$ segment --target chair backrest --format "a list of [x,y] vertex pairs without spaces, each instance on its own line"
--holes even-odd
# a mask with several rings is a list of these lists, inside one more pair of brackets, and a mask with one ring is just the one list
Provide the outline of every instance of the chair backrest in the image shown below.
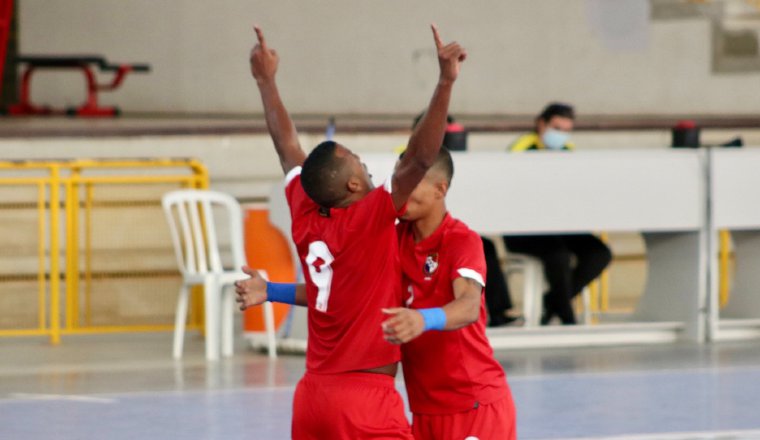
[[[239,271],[246,262],[244,251],[242,220],[242,211],[238,202],[229,194],[206,190],[180,190],[167,193],[162,197],[162,204],[169,226],[178,266],[183,275],[190,275],[210,273],[220,273],[224,271],[222,260],[222,244],[229,243],[235,271]],[[214,213],[221,210],[213,208],[220,208],[225,217],[226,223],[217,228]],[[224,237],[220,235],[226,229],[228,236]]]

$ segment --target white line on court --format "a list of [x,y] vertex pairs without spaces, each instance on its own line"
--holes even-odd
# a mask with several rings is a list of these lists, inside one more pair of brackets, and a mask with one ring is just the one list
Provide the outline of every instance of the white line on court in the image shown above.
[[505,369],[509,383],[523,381],[549,380],[565,378],[609,377],[620,377],[627,376],[631,377],[646,376],[662,376],[688,374],[702,374],[719,375],[725,373],[760,372],[760,367],[754,365],[750,366],[745,366],[717,367],[712,366],[681,368],[675,368],[655,370],[637,370],[603,371],[565,372],[549,372],[534,374],[518,374],[510,375],[508,370]]
[[172,390],[146,390],[119,392],[107,392],[95,394],[89,396],[77,395],[52,395],[32,393],[9,393],[4,396],[0,394],[0,405],[16,403],[20,401],[33,400],[66,400],[99,403],[117,403],[119,399],[138,398],[148,396],[156,397],[173,396],[204,395],[218,395],[251,394],[279,392],[294,392],[296,385],[284,385],[282,386],[272,386],[237,388],[202,389]]
[[24,393],[13,393],[8,396],[12,399],[21,400],[32,400],[55,401],[71,401],[93,403],[110,404],[116,402],[116,399],[89,396],[75,395],[40,394]]
[[760,430],[734,430],[730,431],[705,431],[683,432],[645,434],[629,434],[618,436],[592,437],[579,437],[556,439],[554,440],[714,440],[755,440],[760,439]]

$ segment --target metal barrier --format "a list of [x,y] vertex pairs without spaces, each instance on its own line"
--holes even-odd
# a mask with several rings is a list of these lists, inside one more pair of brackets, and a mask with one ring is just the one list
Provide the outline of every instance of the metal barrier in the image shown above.
[[727,305],[730,295],[730,270],[729,265],[731,257],[731,238],[730,231],[726,230],[720,230],[718,239],[719,247],[718,251],[719,253],[719,270],[718,274],[719,280],[719,307],[722,308]]
[[[181,282],[160,205],[162,193],[179,188],[207,188],[209,181],[207,170],[199,161],[192,159],[131,159],[127,160],[89,160],[0,162],[0,267],[0,336],[48,335],[52,344],[59,344],[61,335],[104,332],[169,330],[173,328],[174,302]],[[188,328],[201,327],[202,302],[199,298],[193,302]],[[148,312],[160,305],[165,313],[157,319]],[[146,278],[160,287],[145,292]]]

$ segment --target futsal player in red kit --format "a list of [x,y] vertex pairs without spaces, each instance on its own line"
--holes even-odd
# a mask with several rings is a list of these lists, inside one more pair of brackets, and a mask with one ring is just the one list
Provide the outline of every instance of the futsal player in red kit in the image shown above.
[[[256,28],[258,43],[251,52],[250,63],[263,103],[267,125],[286,177],[286,195],[292,215],[292,234],[306,279],[305,289],[290,284],[267,284],[266,300],[308,305],[308,343],[306,357],[306,373],[296,387],[293,406],[292,439],[411,439],[412,435],[403,410],[403,402],[393,386],[400,354],[399,347],[385,340],[381,326],[384,317],[381,309],[401,306],[400,270],[395,222],[404,209],[409,196],[436,159],[444,134],[451,90],[466,52],[456,43],[442,44],[437,29],[433,27],[440,69],[439,79],[425,116],[410,138],[407,154],[399,163],[391,178],[381,188],[374,188],[367,170],[357,155],[342,145],[330,141],[321,143],[307,155],[301,148],[294,125],[282,102],[275,82],[278,60],[276,52],[269,48],[260,29]],[[242,308],[262,301],[248,294],[257,274],[245,268],[253,278],[237,282],[236,288]],[[334,68],[328,65],[314,68]]]
[[495,359],[485,334],[486,312],[483,293],[486,268],[481,238],[447,212],[445,199],[453,174],[453,164],[450,153],[444,148],[440,152],[435,163],[409,198],[406,210],[398,227],[400,254],[407,307],[383,310],[389,317],[383,324],[386,340],[401,345],[403,371],[413,418],[412,428],[416,440],[516,439],[515,409],[502,367]]

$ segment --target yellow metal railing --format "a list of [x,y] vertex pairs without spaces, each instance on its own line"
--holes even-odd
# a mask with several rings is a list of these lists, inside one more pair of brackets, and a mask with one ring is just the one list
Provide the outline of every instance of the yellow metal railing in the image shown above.
[[[48,335],[52,344],[58,344],[62,334],[126,331],[168,330],[173,327],[170,323],[155,325],[92,325],[93,280],[109,276],[93,272],[93,214],[96,206],[104,205],[122,207],[132,204],[160,210],[160,197],[137,201],[107,201],[95,200],[95,189],[103,187],[120,188],[155,185],[184,188],[208,188],[209,178],[205,166],[195,159],[152,159],[92,160],[0,162],[0,190],[27,187],[35,191],[37,200],[12,203],[12,209],[36,211],[36,276],[26,277],[0,267],[0,275],[12,279],[35,279],[37,284],[35,326],[2,326],[0,336]],[[203,302],[196,293],[191,311],[189,327],[200,327]],[[0,317],[2,317],[4,307],[0,307]],[[0,293],[0,306],[4,299]]]
[[[733,256],[731,252],[731,235],[729,230],[720,230],[718,234],[718,281],[719,307],[722,308],[727,304],[730,297],[730,264]],[[590,306],[593,322],[598,322],[597,316],[599,312],[607,312],[609,309],[609,269],[607,269],[595,280],[589,284]],[[605,232],[598,234],[603,242],[609,243],[609,235]],[[583,305],[580,299],[576,304],[576,308],[580,311]]]
[[727,230],[720,230],[719,235],[719,307],[722,308],[728,303],[730,292],[729,267],[730,260],[731,240],[730,232]]

